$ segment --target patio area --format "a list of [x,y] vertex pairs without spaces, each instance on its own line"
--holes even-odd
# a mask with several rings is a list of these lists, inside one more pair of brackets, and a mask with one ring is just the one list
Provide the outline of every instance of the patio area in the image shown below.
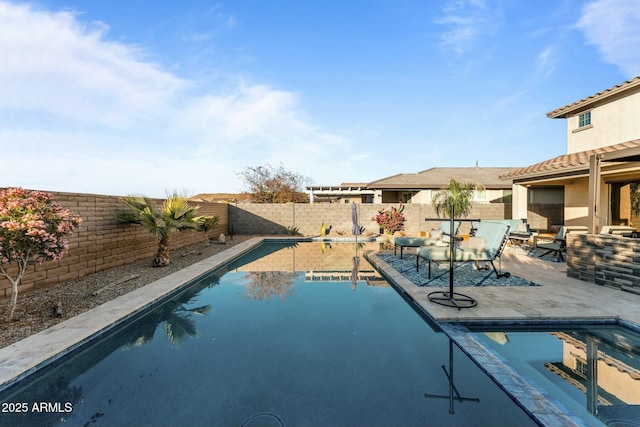
[[[432,303],[426,295],[441,288],[416,286],[409,278],[396,270],[375,253],[366,253],[369,261],[381,270],[403,291],[419,304],[432,319],[438,322],[478,322],[487,323],[552,322],[557,321],[588,322],[617,320],[631,323],[640,329],[640,295],[606,287],[568,277],[566,273],[567,265],[563,262],[557,263],[523,254],[504,252],[500,260],[501,269],[527,282],[533,282],[541,286],[474,286],[456,287],[454,291],[463,293],[475,299],[479,305],[472,308],[459,310]],[[415,259],[412,252],[404,255],[415,265]],[[487,275],[488,271],[479,271],[478,280]],[[422,264],[420,270],[426,281],[427,274]]]

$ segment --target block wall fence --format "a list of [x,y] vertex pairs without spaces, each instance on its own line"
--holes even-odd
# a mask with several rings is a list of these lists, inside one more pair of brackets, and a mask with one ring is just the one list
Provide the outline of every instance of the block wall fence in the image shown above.
[[[50,192],[62,206],[81,216],[82,222],[78,230],[70,237],[69,253],[60,260],[29,267],[22,281],[19,292],[24,292],[83,277],[104,270],[145,259],[151,260],[157,248],[158,239],[148,233],[139,225],[117,223],[116,215],[126,207],[119,196]],[[299,235],[314,236],[319,234],[322,223],[329,225],[335,231],[342,231],[351,236],[352,224],[352,204],[248,204],[200,203],[192,202],[192,206],[197,206],[199,215],[218,215],[220,219],[219,225],[208,235],[214,237],[220,234],[262,235],[287,234],[287,227],[297,227]],[[426,222],[425,218],[437,217],[430,204],[406,204],[404,210],[406,235],[416,235],[438,227],[439,221]],[[487,203],[474,206],[468,218],[502,219],[511,217],[511,204]],[[357,204],[360,225],[365,228],[365,233],[377,234],[380,228],[372,219],[380,209],[387,209],[398,204]],[[200,231],[175,232],[171,238],[171,250],[177,249],[204,240],[204,236]],[[5,278],[0,278],[0,298],[8,298],[11,293],[10,282]],[[463,223],[461,233],[468,233],[470,223]],[[162,199],[156,199],[155,203],[161,204]]]
[[[346,235],[352,235],[352,204],[329,204],[325,203],[305,204],[287,203],[289,204],[247,204],[229,205],[229,227],[230,233],[244,234],[286,234],[288,227],[296,227],[301,235],[318,235],[323,223],[331,226],[332,231],[344,231]],[[431,204],[414,204],[404,204],[405,230],[406,234],[419,236],[420,231],[428,231],[439,226],[439,221],[426,222],[424,218],[436,218],[437,216]],[[511,204],[493,203],[475,204],[468,218],[499,219],[511,218]],[[380,209],[388,209],[399,204],[356,204],[360,226],[365,227],[364,234],[370,233],[377,234],[380,230],[376,222],[372,219]],[[461,233],[468,233],[470,223],[464,223],[461,227]]]
[[[46,262],[28,268],[19,288],[19,293],[83,277],[87,275],[136,261],[148,258],[150,263],[156,251],[158,239],[147,232],[141,226],[133,224],[119,224],[116,218],[117,214],[126,208],[120,197],[99,195],[53,192],[48,192],[64,207],[68,208],[82,218],[82,223],[69,239],[69,253],[58,261]],[[198,207],[198,215],[219,215],[220,221],[216,229],[209,232],[208,236],[216,236],[222,233],[227,233],[228,217],[227,204],[197,203],[190,204]],[[171,237],[171,248],[175,249],[204,240],[205,236],[201,231],[175,232]],[[11,284],[3,276],[0,280],[0,299],[11,295]],[[157,198],[158,207],[163,200]],[[11,267],[15,273],[17,268]]]

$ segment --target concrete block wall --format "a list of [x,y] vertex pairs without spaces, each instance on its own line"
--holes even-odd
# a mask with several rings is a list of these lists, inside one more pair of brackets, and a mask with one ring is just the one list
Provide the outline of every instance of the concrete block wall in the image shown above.
[[[300,234],[311,236],[319,235],[322,223],[330,225],[333,231],[344,231],[347,236],[352,235],[351,204],[247,204],[229,205],[229,228],[238,234],[281,234],[286,233],[287,227],[297,227]],[[439,226],[439,221],[426,222],[424,218],[437,218],[436,213],[430,204],[406,204],[403,213],[405,217],[405,234],[419,236],[421,231],[428,231]],[[380,209],[389,209],[398,204],[357,204],[359,224],[365,228],[364,233],[378,234],[379,230],[377,223],[373,219]],[[497,219],[511,218],[511,204],[489,203],[477,203],[468,218]],[[471,224],[464,222],[461,228],[461,233],[468,233]]]
[[567,240],[567,275],[576,278],[601,285],[636,293],[640,293],[640,239],[625,238],[621,236],[611,235],[589,234],[591,235],[577,235]]
[[[69,253],[60,260],[29,266],[22,280],[19,292],[35,289],[66,281],[80,278],[93,273],[147,258],[150,263],[157,248],[158,239],[150,235],[139,225],[119,224],[115,216],[126,207],[118,196],[111,196],[73,193],[51,192],[55,200],[82,218],[82,223],[69,239]],[[216,236],[220,233],[227,233],[228,211],[226,204],[192,203],[193,206],[198,206],[199,215],[218,215],[220,219],[219,224],[209,235]],[[204,233],[189,231],[184,233],[177,232],[172,235],[171,248],[176,249],[200,241],[204,241]],[[0,298],[7,297],[11,294],[11,284],[3,276],[0,280]],[[17,271],[17,267],[10,267],[11,275]],[[163,200],[154,200],[159,206]]]

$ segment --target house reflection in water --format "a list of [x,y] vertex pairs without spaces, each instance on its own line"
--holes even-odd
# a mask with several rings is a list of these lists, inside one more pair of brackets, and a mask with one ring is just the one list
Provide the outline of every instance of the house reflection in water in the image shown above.
[[640,342],[637,337],[621,328],[597,328],[588,332],[582,331],[556,332],[550,333],[563,341],[563,360],[557,363],[547,362],[545,367],[565,380],[577,389],[585,393],[587,411],[608,424],[613,420],[624,423],[614,425],[640,425]]
[[286,272],[304,272],[304,282],[340,282],[351,283],[355,280],[365,282],[370,286],[388,286],[387,282],[383,279],[378,271],[373,268],[363,255],[366,250],[378,250],[378,243],[301,242],[281,249],[244,265],[236,267],[237,271],[252,272],[252,273],[277,271]]

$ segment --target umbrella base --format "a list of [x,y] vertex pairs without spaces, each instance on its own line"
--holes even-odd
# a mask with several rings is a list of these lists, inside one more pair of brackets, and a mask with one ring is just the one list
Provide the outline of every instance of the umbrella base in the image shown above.
[[458,293],[446,291],[436,291],[428,294],[428,299],[432,302],[441,305],[445,306],[458,308],[459,311],[463,308],[471,308],[477,306],[477,301],[474,299],[466,295]]

